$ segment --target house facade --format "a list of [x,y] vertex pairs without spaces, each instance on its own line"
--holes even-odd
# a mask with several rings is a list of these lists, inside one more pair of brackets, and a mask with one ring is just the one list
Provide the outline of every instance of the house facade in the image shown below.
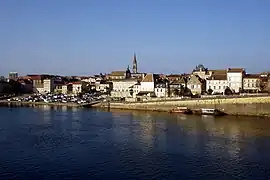
[[74,94],[78,94],[82,92],[82,82],[73,82],[72,85],[72,93]]
[[169,87],[168,89],[169,84],[165,82],[159,82],[161,83],[157,83],[155,86],[155,90],[154,88],[155,92],[155,95],[158,97],[169,97]]
[[170,80],[169,88],[171,97],[172,96],[179,96],[181,91],[182,91],[187,87],[187,83],[184,77],[182,77],[175,80],[171,81]]
[[95,83],[95,87],[96,91],[100,92],[104,92],[111,91],[113,88],[113,83],[111,82],[102,81],[98,81]]
[[50,93],[54,92],[55,87],[54,82],[54,80],[52,79],[44,79],[43,82],[43,89],[45,93]]
[[111,93],[111,97],[116,98],[120,98],[131,97],[131,95],[130,91],[133,86],[137,83],[137,80],[135,79],[125,79],[119,80],[119,79],[117,80],[112,80],[112,88],[113,86]]
[[192,75],[188,78],[187,83],[187,88],[190,89],[191,93],[194,95],[198,94],[199,95],[201,94],[206,90],[205,81],[198,76],[199,75]]
[[220,94],[224,94],[226,87],[227,89],[228,83],[227,78],[227,74],[213,74],[211,77],[207,78],[206,83],[206,88],[207,92],[212,91],[212,94],[216,94],[216,93]]
[[233,92],[238,93],[242,90],[243,90],[243,79],[245,72],[246,71],[242,68],[228,68],[227,73],[228,86]]
[[243,87],[244,91],[251,92],[259,92],[260,90],[260,75],[258,74],[246,74],[243,79]]

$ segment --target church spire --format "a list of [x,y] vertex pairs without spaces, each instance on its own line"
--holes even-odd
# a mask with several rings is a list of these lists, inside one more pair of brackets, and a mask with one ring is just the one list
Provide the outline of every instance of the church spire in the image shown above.
[[133,64],[132,69],[133,73],[137,73],[137,63],[136,54],[134,51]]

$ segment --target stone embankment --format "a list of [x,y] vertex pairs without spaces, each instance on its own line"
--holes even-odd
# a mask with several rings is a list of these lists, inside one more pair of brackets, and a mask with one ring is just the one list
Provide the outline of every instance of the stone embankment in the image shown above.
[[[110,104],[110,108],[117,109],[145,110],[156,111],[163,111],[168,112],[174,108],[180,106],[187,107],[191,109],[212,108],[219,109],[226,113],[230,115],[236,115],[259,116],[270,116],[270,96],[263,96],[261,97],[253,97],[229,98],[207,99],[193,99],[185,100],[169,101],[147,102],[133,102],[127,103],[112,102],[108,104]],[[98,107],[107,107],[108,103],[101,103],[94,106]]]

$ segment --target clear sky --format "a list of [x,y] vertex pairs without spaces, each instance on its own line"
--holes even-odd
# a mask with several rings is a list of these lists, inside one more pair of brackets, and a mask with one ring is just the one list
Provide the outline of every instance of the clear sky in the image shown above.
[[244,67],[250,72],[256,72],[270,70],[270,0],[0,0],[0,75],[6,75],[10,71],[16,71],[21,74],[32,73],[48,73],[66,75],[84,75],[102,72],[109,72],[115,70],[124,70],[132,63],[133,53],[136,52],[138,61],[139,71],[149,72],[180,73],[189,72],[199,63],[204,64],[208,69],[234,67]]

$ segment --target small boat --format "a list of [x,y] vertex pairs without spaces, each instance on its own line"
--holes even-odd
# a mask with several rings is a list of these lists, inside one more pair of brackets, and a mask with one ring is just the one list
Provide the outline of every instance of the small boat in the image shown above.
[[226,114],[220,110],[216,109],[213,109],[201,108],[201,113],[202,115],[206,115],[221,116]]
[[186,107],[178,107],[176,108],[171,110],[171,113],[175,113],[188,114],[192,114],[192,111]]

